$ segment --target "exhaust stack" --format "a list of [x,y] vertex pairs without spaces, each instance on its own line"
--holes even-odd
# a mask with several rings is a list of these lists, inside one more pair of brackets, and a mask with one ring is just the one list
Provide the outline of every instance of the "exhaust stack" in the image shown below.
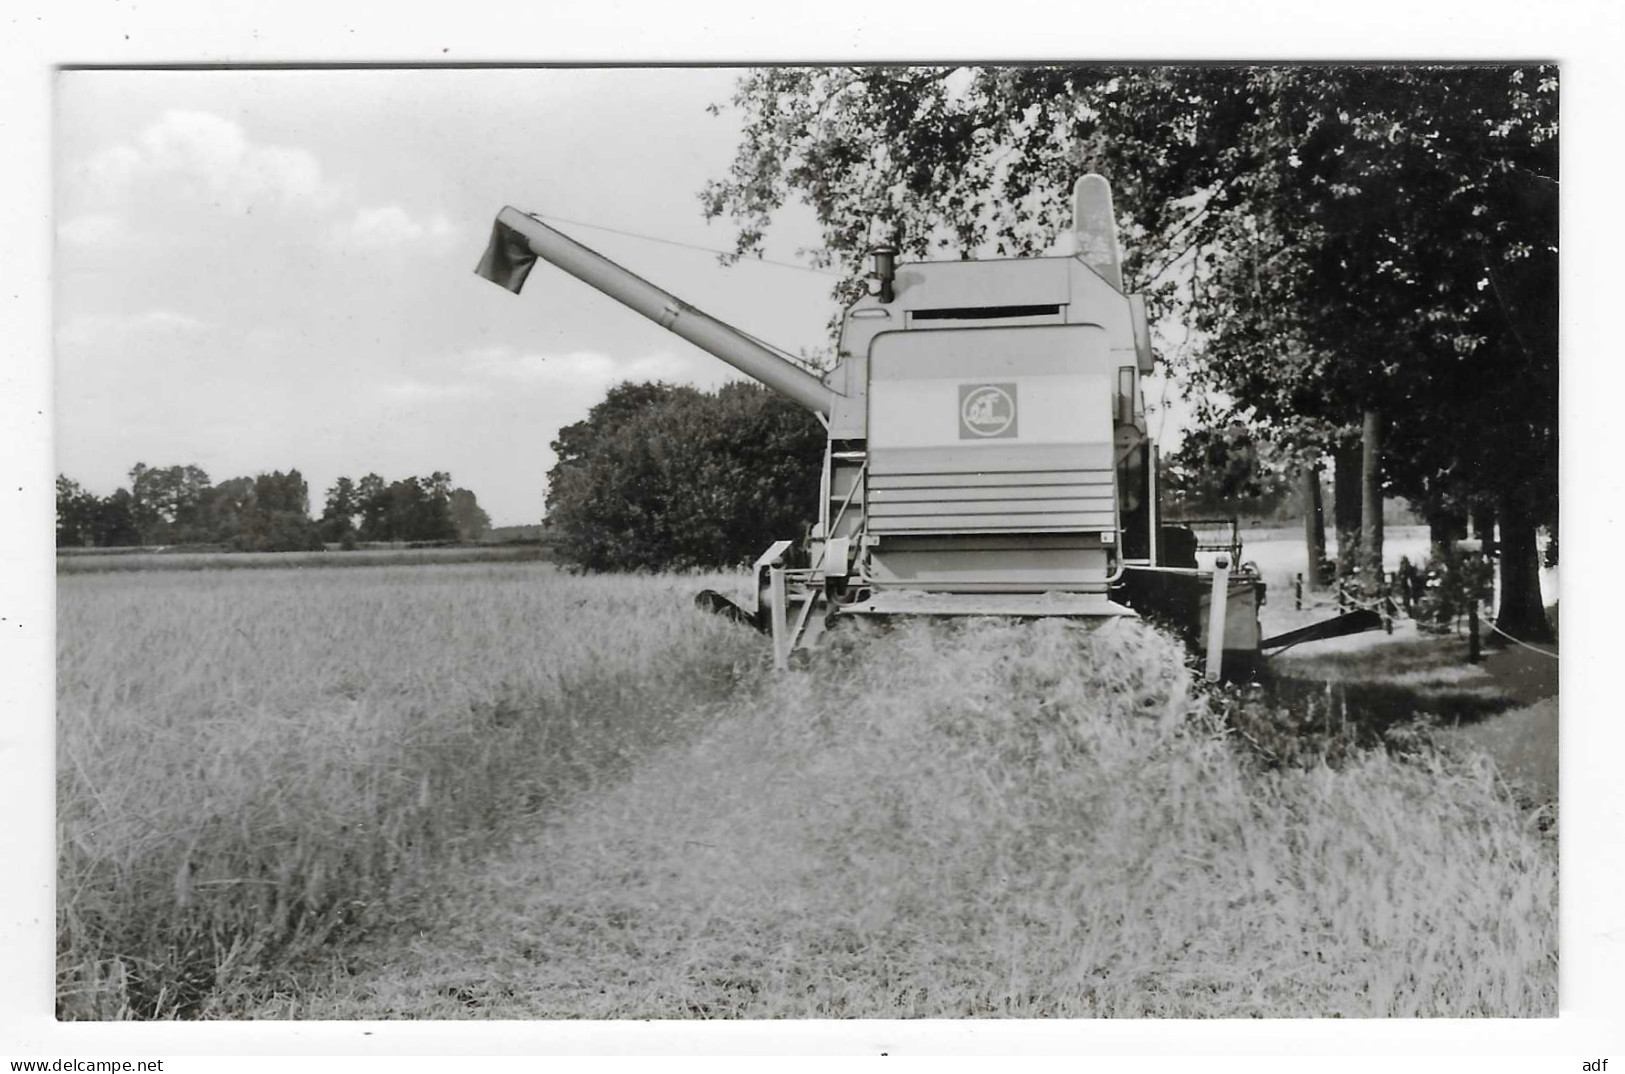
[[503,209],[496,219],[490,243],[475,273],[517,294],[538,257],[544,259],[817,414],[829,417],[838,394],[814,375],[794,365],[739,330],[704,313],[544,223],[510,206]]

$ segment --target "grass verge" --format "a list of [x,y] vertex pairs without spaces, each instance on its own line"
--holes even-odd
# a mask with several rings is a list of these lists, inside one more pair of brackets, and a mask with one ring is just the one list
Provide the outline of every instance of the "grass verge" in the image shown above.
[[464,563],[531,563],[552,561],[551,548],[537,544],[501,544],[424,548],[367,548],[350,551],[260,552],[204,551],[79,550],[57,553],[57,575],[117,572],[183,571],[398,566],[431,566]]

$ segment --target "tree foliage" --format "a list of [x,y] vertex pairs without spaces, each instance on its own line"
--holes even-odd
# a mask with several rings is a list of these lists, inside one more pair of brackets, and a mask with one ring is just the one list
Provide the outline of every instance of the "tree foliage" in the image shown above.
[[205,504],[211,485],[209,475],[196,465],[179,465],[157,468],[138,462],[129,473],[132,510],[145,544],[179,543],[192,536],[206,512]]
[[57,481],[57,543],[59,547],[107,547],[203,545],[246,551],[285,551],[321,548],[320,538],[308,515],[306,484],[297,470],[228,479],[214,486],[200,468],[193,466],[154,468],[139,463],[130,471],[131,485],[100,498],[82,489],[74,480],[59,474]]
[[775,539],[800,537],[816,515],[825,434],[817,420],[798,406],[754,385],[731,383],[714,392],[654,383],[626,383],[611,389],[585,420],[562,429],[552,447],[558,458],[548,477],[547,520],[559,535],[559,555],[586,570],[657,570],[731,566],[750,561]]
[[1068,225],[1068,188],[1084,171],[1100,171],[1114,185],[1129,289],[1147,294],[1154,315],[1178,317],[1193,333],[1178,364],[1210,430],[1240,422],[1306,460],[1348,446],[1366,409],[1381,411],[1384,429],[1383,482],[1429,515],[1493,504],[1503,527],[1527,531],[1556,521],[1557,79],[1549,66],[1316,66],[774,69],[743,74],[732,102],[743,118],[743,136],[730,172],[702,191],[705,213],[739,225],[738,252],[758,251],[775,212],[793,198],[814,208],[826,245],[815,257],[844,271],[839,298],[859,293],[865,247],[887,239],[915,257],[1027,255],[1047,251]]
[[141,534],[135,520],[134,501],[128,490],[120,488],[98,502],[91,530],[91,544],[97,547],[125,547],[141,544]]
[[357,482],[342,476],[327,493],[321,520],[311,520],[309,486],[298,470],[268,472],[211,483],[206,472],[195,466],[150,467],[139,462],[130,472],[130,485],[100,499],[63,474],[57,477],[57,546],[130,546],[203,545],[241,551],[289,551],[321,549],[325,540],[432,541],[477,540],[490,526],[472,491],[452,487],[450,474],[435,472],[427,478],[409,477],[389,484],[373,473]]
[[357,481],[341,476],[327,492],[321,526],[327,540],[355,540],[381,542],[434,542],[478,539],[489,527],[489,519],[470,490],[453,488],[451,474],[436,470],[427,477],[411,476],[391,482],[372,472]]
[[88,546],[94,544],[94,529],[100,502],[93,494],[87,492],[76,482],[59,473],[56,479],[56,547]]
[[1238,516],[1256,518],[1272,516],[1295,495],[1289,470],[1267,442],[1262,442],[1245,424],[1233,422],[1225,426],[1208,426],[1195,429],[1185,438],[1178,451],[1167,457],[1159,480],[1163,482],[1163,508],[1170,519]]
[[308,516],[308,486],[298,469],[228,479],[204,490],[198,508],[187,517],[186,526],[174,528],[163,543],[201,543],[222,545],[237,551],[289,551],[318,549],[322,546],[319,532]]
[[459,540],[466,542],[478,541],[488,533],[491,527],[490,517],[478,504],[475,494],[467,489],[458,488],[453,490],[450,497],[450,510]]
[[360,500],[354,480],[342,475],[326,493],[323,512],[319,524],[324,540],[338,542],[355,533],[355,518],[360,512]]
[[130,488],[117,490],[102,503],[102,531],[92,537],[96,545],[208,545],[240,551],[292,551],[321,548],[320,534],[309,518],[308,487],[299,470],[277,471],[212,483],[207,473],[195,465],[151,467],[139,462],[130,470]]

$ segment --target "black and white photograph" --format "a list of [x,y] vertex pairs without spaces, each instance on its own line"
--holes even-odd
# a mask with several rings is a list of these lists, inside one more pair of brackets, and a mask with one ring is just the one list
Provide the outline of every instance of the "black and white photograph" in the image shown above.
[[1568,67],[1534,50],[1527,57],[863,60],[63,64],[50,77],[49,465],[55,484],[50,766],[52,1018],[58,1023],[777,1023],[1176,1023],[1256,1020],[1554,1024],[1565,1009],[1571,823],[1592,832],[1600,815],[1560,809],[1559,723],[1604,717],[1596,698],[1560,709],[1561,599],[1592,575],[1561,574],[1559,359],[1575,378],[1559,300],[1561,239],[1581,227],[1562,195]]

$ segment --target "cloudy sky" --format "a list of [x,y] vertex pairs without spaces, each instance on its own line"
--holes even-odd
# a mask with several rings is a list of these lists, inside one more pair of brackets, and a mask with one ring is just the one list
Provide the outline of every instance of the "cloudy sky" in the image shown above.
[[[728,168],[739,127],[731,112],[713,118],[705,106],[728,99],[737,72],[722,70],[76,71],[57,75],[56,468],[103,495],[124,482],[132,464],[197,463],[216,479],[296,466],[310,482],[314,510],[336,477],[375,471],[391,479],[441,469],[475,491],[497,525],[539,520],[551,439],[622,378],[655,378],[713,386],[734,375],[729,368],[544,263],[517,299],[472,274],[495,214],[504,205],[715,248],[730,245],[732,229],[703,221],[696,192]],[[564,225],[560,227],[706,310],[792,351],[824,344],[831,276],[751,263],[723,269],[713,255]],[[767,252],[785,260],[817,238],[808,212],[786,212]]]

